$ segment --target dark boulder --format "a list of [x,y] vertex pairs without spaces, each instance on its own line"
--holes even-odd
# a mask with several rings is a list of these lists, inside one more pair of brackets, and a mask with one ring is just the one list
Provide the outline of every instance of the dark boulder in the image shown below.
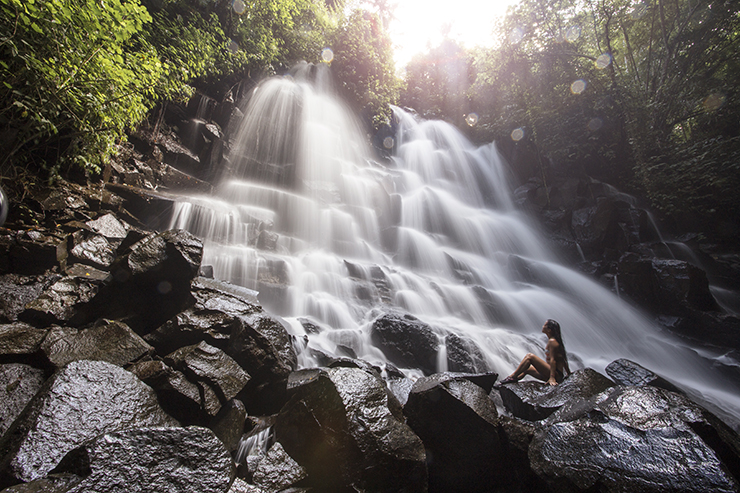
[[660,376],[636,363],[626,359],[618,359],[606,366],[605,371],[610,378],[619,385],[632,386],[650,385],[674,392],[679,393],[683,393],[677,387]]
[[67,276],[60,279],[46,289],[34,300],[26,304],[24,311],[17,315],[19,319],[38,326],[47,326],[53,324],[75,326],[80,326],[95,320],[103,315],[101,303],[92,301],[101,291],[105,292],[106,281],[96,279]]
[[7,486],[23,481],[31,481],[47,475],[69,451],[100,434],[137,426],[168,426],[178,424],[161,409],[152,390],[129,372],[109,363],[100,361],[75,361],[51,377],[26,407],[0,442],[0,486]]
[[0,402],[4,402],[0,409],[0,437],[4,434],[30,401],[40,389],[45,379],[44,371],[24,364],[16,363],[0,364]]
[[554,414],[536,429],[529,451],[532,468],[554,489],[560,491],[589,491],[692,492],[696,491],[737,492],[740,451],[740,441],[737,434],[712,415],[680,395],[650,386],[616,387],[608,390],[578,408],[572,407]]
[[285,451],[280,443],[274,443],[265,456],[259,463],[256,470],[253,475],[253,483],[267,493],[276,493],[296,484],[307,477],[307,473],[305,469],[292,459]]
[[513,416],[532,421],[537,421],[545,418],[566,404],[585,400],[613,386],[615,382],[589,368],[574,371],[563,382],[556,386],[551,386],[545,383],[536,381],[519,382],[500,386],[499,390],[504,406]]
[[85,224],[93,231],[105,237],[110,240],[122,240],[126,237],[128,232],[127,225],[118,219],[115,215],[108,213],[109,214],[102,215],[93,220],[87,221]]
[[108,432],[69,452],[58,466],[57,471],[75,474],[84,478],[65,493],[128,493],[134,491],[221,493],[228,493],[233,475],[233,465],[230,455],[210,429],[198,427],[177,428],[161,427],[145,427]]
[[13,322],[18,320],[18,315],[25,310],[25,305],[34,300],[44,291],[57,281],[63,277],[59,274],[53,273],[52,274],[35,276],[22,276],[13,273],[0,276],[0,322]]
[[655,313],[684,316],[694,310],[717,310],[718,306],[709,289],[708,280],[704,271],[686,261],[644,258],[629,252],[620,258],[618,264],[618,278],[620,290],[635,301]]
[[488,368],[484,355],[475,342],[469,338],[460,336],[454,333],[445,337],[445,343],[447,351],[447,358],[448,370],[452,372],[477,373],[487,372]]
[[106,361],[118,366],[122,366],[152,352],[153,348],[137,335],[125,323],[103,319],[89,328],[81,329],[53,326],[41,345],[42,350],[48,359],[56,368],[60,368],[73,361],[86,360]]
[[222,406],[218,413],[211,421],[209,427],[222,442],[229,452],[235,452],[239,444],[241,438],[244,432],[247,415],[246,409],[243,403],[237,399],[232,399]]
[[498,433],[498,415],[495,405],[484,389],[463,378],[453,378],[449,376],[434,375],[416,381],[404,407],[407,423],[423,442],[426,453],[430,492],[486,492],[509,483],[510,475],[507,471],[503,447]]
[[30,359],[40,352],[42,343],[49,332],[49,329],[39,329],[22,322],[15,322],[15,323],[0,325],[0,358],[7,360],[21,360]]
[[58,474],[51,474],[46,477],[26,483],[22,483],[2,490],[2,493],[65,493],[71,488],[83,479],[79,476],[67,473],[62,473]]
[[430,326],[410,315],[388,313],[379,317],[373,322],[371,330],[371,340],[381,350],[391,362],[400,367],[421,369],[427,376],[437,371],[437,356],[440,346],[440,342],[438,336]]
[[275,426],[275,437],[292,457],[307,470],[311,485],[322,491],[338,491],[353,485],[356,489],[370,491],[425,491],[426,485],[425,453],[422,442],[405,423],[400,405],[377,374],[356,368],[339,367],[326,370],[304,370],[292,373],[287,386],[293,395],[278,415]]
[[215,416],[223,404],[236,396],[244,387],[251,378],[233,359],[221,350],[202,342],[196,345],[188,346],[179,349],[165,357],[165,362],[175,369],[182,371],[189,380],[198,384],[205,393],[205,409],[211,416]]
[[0,272],[34,276],[43,274],[48,270],[58,265],[57,256],[57,248],[64,239],[52,233],[44,230],[11,231],[2,229],[0,233]]
[[120,241],[116,242],[111,242],[104,235],[86,233],[82,231],[78,231],[68,236],[66,262],[69,263],[79,262],[100,269],[109,269],[115,259],[117,246]]
[[109,318],[123,318],[137,333],[146,334],[192,304],[190,289],[191,280],[197,275],[202,257],[202,243],[190,233],[180,230],[170,230],[161,233],[151,234],[131,246],[128,252],[117,259],[111,270],[114,280],[108,294],[106,306],[106,313]]
[[135,375],[146,384],[153,388],[164,411],[185,425],[198,424],[202,425],[208,422],[211,417],[207,410],[207,402],[212,401],[215,407],[218,400],[209,387],[189,381],[182,372],[173,369],[160,360],[138,362],[127,369]]

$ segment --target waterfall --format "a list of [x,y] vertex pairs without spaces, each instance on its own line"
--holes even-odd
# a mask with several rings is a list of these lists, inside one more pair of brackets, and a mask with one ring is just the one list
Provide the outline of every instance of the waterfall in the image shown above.
[[[527,352],[541,353],[545,342],[539,330],[547,318],[559,320],[573,369],[586,365],[601,372],[613,359],[629,358],[651,369],[726,412],[726,419],[740,422],[740,387],[712,369],[712,361],[723,354],[696,350],[656,326],[606,288],[560,263],[529,218],[514,205],[508,167],[493,144],[475,147],[454,127],[441,121],[420,121],[401,109],[395,108],[393,154],[389,162],[377,163],[372,158],[358,122],[322,81],[328,78],[322,68],[304,65],[288,76],[269,79],[258,85],[241,107],[244,117],[238,129],[231,129],[232,146],[214,196],[180,197],[169,226],[187,229],[204,240],[204,265],[212,265],[215,277],[253,289],[267,309],[283,318],[295,335],[308,337],[308,347],[339,356],[350,350],[360,358],[381,366],[386,362],[383,352],[370,342],[369,325],[379,314],[389,311],[407,312],[433,327],[443,344],[447,334],[461,335],[479,346],[489,370],[507,376]],[[317,364],[310,350],[301,351],[298,362],[305,367]],[[419,376],[418,369],[405,368],[407,376]],[[446,366],[446,358],[438,358],[440,369]]]

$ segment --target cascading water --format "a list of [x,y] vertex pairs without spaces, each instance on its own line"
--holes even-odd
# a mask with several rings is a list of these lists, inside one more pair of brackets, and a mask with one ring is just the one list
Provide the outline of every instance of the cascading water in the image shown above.
[[[396,109],[397,132],[391,164],[383,165],[372,162],[358,123],[319,80],[327,77],[320,67],[304,66],[290,77],[269,79],[258,86],[243,107],[244,119],[232,135],[233,147],[215,196],[184,197],[177,203],[170,227],[188,229],[205,241],[203,264],[213,266],[215,277],[256,290],[265,307],[286,320],[294,334],[308,337],[308,346],[329,354],[344,355],[347,347],[360,358],[383,366],[385,355],[370,342],[369,325],[381,313],[394,310],[409,313],[434,327],[443,346],[446,335],[454,333],[471,339],[482,349],[486,369],[507,376],[526,352],[542,352],[542,322],[550,317],[560,321],[572,367],[589,366],[601,371],[616,358],[629,358],[676,382],[698,398],[723,410],[722,416],[732,424],[740,423],[740,387],[711,369],[716,354],[698,352],[660,330],[608,290],[558,262],[527,217],[515,208],[505,164],[492,144],[475,149],[454,127],[442,122],[418,121],[403,111]],[[311,351],[303,350],[299,356],[301,366],[315,366]],[[310,319],[321,331],[303,329],[302,318]],[[439,357],[438,370],[446,370],[446,357]],[[411,377],[421,374],[417,369],[402,369]]]

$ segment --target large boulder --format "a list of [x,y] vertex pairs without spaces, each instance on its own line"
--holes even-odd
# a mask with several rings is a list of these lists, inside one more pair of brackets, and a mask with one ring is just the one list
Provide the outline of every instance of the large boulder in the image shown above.
[[172,318],[144,338],[162,353],[167,353],[185,345],[195,344],[203,340],[209,344],[222,349],[255,379],[266,381],[284,381],[297,364],[297,357],[291,336],[280,322],[264,311],[258,302],[253,291],[221,281],[199,277],[192,282],[192,294],[195,299],[195,304]]
[[13,273],[0,276],[0,322],[14,322],[18,320],[18,315],[24,311],[26,304],[34,300],[45,290],[61,278],[61,274],[53,274],[33,276],[22,276]]
[[477,373],[482,373],[488,371],[488,366],[481,350],[473,340],[453,333],[445,337],[445,344],[447,351],[447,358],[448,370],[452,372]]
[[172,426],[178,424],[160,408],[155,393],[132,374],[119,367],[103,361],[75,361],[49,378],[0,441],[0,486],[4,487],[23,481],[30,481],[43,477],[50,472],[69,451],[100,434],[138,426]]
[[154,389],[163,409],[170,415],[185,425],[197,424],[202,425],[208,422],[212,416],[208,413],[209,402],[214,408],[218,406],[218,399],[208,386],[192,382],[180,371],[174,369],[159,360],[151,360],[149,361],[142,361],[130,366],[128,370],[134,374],[142,381]]
[[0,409],[0,437],[4,434],[30,401],[40,389],[45,379],[43,370],[37,369],[25,364],[15,363],[0,364],[0,402],[4,402]]
[[3,358],[22,359],[28,359],[40,352],[41,346],[49,331],[48,329],[39,329],[22,322],[17,322],[13,323],[0,325],[0,354]]
[[94,301],[100,292],[105,290],[106,281],[100,279],[65,276],[48,287],[34,300],[26,304],[24,310],[17,316],[21,320],[39,326],[47,326],[53,324],[75,326],[80,326],[92,322],[103,315],[101,304]]
[[125,324],[121,322],[102,319],[89,328],[81,329],[53,326],[40,346],[48,359],[55,367],[60,368],[73,361],[80,360],[94,360],[105,361],[120,366],[136,360],[154,350]]
[[560,491],[589,491],[692,492],[696,491],[737,492],[739,485],[737,479],[740,474],[740,440],[737,434],[715,417],[681,395],[651,386],[627,387],[620,386],[608,390],[579,406],[569,406],[554,414],[536,429],[529,451],[532,468],[554,489]]
[[172,317],[192,304],[190,289],[191,280],[197,275],[202,257],[202,243],[194,235],[182,230],[169,230],[161,233],[150,234],[132,245],[128,251],[117,259],[111,269],[113,280],[106,301],[105,315],[111,318],[123,318],[132,329],[141,334],[150,332]]
[[225,403],[236,396],[245,386],[251,377],[229,356],[221,350],[202,342],[196,345],[188,346],[179,349],[165,357],[165,362],[177,370],[181,371],[189,380],[197,384],[205,396],[205,411],[214,417]]
[[404,408],[408,424],[424,443],[429,477],[429,492],[463,491],[468,492],[486,492],[508,483],[510,478],[498,429],[498,414],[494,403],[483,388],[463,378],[446,375],[434,375],[430,377],[421,378],[415,382]]
[[383,351],[389,361],[402,368],[414,368],[419,369],[427,375],[437,372],[437,356],[440,346],[439,338],[432,328],[427,324],[408,314],[404,315],[392,313],[388,313],[379,317],[373,322],[370,333],[373,344]]
[[275,436],[291,457],[308,470],[310,484],[323,491],[336,491],[349,487],[367,491],[426,491],[425,453],[422,442],[405,423],[400,405],[376,373],[358,368],[338,367],[325,370],[303,370],[293,373],[289,381],[290,400],[278,414],[275,426]]
[[605,371],[610,378],[619,385],[632,386],[650,385],[674,392],[679,393],[683,392],[673,384],[657,374],[633,361],[622,358],[612,362],[606,366]]
[[234,472],[231,457],[217,437],[209,429],[198,427],[150,427],[146,428],[135,428],[102,434],[67,454],[56,470],[71,473],[84,478],[64,493],[100,493],[159,492],[177,492],[190,491],[202,493],[224,493],[229,490]]
[[253,475],[253,482],[266,493],[276,493],[285,489],[299,482],[307,477],[306,470],[291,458],[285,451],[280,443],[276,442],[269,450],[266,455],[259,463]]
[[499,386],[499,391],[504,405],[511,414],[520,418],[532,421],[544,419],[563,406],[569,403],[582,401],[603,391],[613,386],[614,382],[592,369],[585,368],[576,371],[569,375],[563,382],[556,386],[551,386],[545,383],[537,381],[530,381],[507,384]]

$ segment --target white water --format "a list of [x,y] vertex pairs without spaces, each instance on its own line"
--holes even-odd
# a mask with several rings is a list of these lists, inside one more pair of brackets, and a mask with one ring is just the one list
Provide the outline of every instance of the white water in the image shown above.
[[[213,265],[215,276],[260,292],[260,301],[272,312],[283,317],[297,336],[306,334],[298,318],[310,318],[325,331],[308,334],[309,346],[331,354],[339,354],[338,345],[349,347],[361,358],[383,366],[386,357],[369,342],[369,325],[378,315],[392,308],[407,312],[436,328],[441,342],[452,331],[473,340],[482,349],[489,370],[508,375],[526,352],[542,353],[541,324],[550,317],[560,322],[572,367],[589,366],[603,372],[605,365],[618,358],[628,358],[648,367],[724,411],[723,417],[734,425],[740,422],[740,388],[711,369],[713,359],[723,355],[700,353],[658,329],[610,291],[559,263],[528,218],[515,208],[507,168],[493,145],[474,148],[454,127],[442,122],[418,122],[399,109],[393,161],[387,166],[372,162],[358,123],[332,94],[291,78],[273,78],[261,84],[243,108],[245,119],[234,135],[234,151],[215,196],[183,198],[177,205],[170,227],[190,230],[205,241],[203,265]],[[298,355],[302,366],[316,365],[308,350]],[[486,298],[498,308],[487,310],[481,299]],[[418,369],[405,369],[410,376],[419,376]],[[446,367],[446,358],[440,357],[440,371]]]

